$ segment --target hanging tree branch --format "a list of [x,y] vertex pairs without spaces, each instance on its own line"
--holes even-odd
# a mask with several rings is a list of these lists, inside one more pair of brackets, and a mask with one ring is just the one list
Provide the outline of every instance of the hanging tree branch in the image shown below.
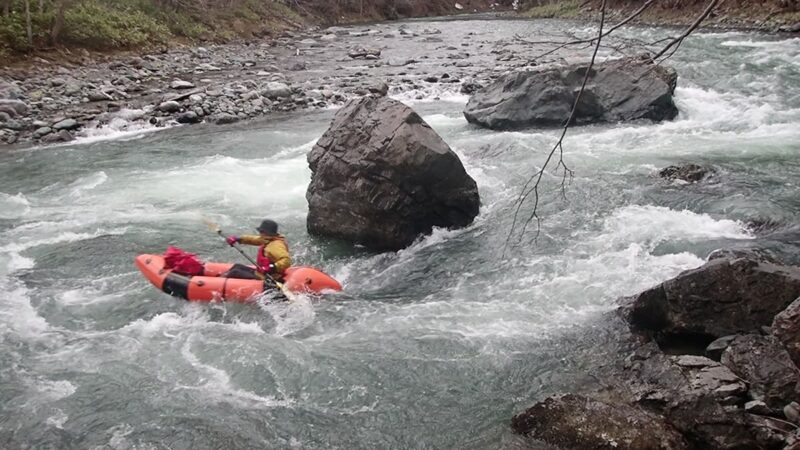
[[[529,225],[535,218],[537,225],[536,240],[541,229],[541,220],[539,214],[540,193],[539,189],[545,172],[551,164],[558,151],[558,159],[555,170],[563,167],[564,171],[561,184],[561,193],[565,196],[567,176],[572,178],[573,172],[565,163],[564,158],[563,141],[570,126],[575,118],[579,102],[583,94],[603,39],[644,12],[656,0],[648,0],[638,9],[630,15],[612,27],[604,31],[606,8],[606,0],[603,0],[601,6],[600,28],[597,37],[582,39],[576,39],[566,42],[540,41],[528,41],[517,37],[517,39],[530,44],[559,44],[556,48],[544,53],[536,58],[548,55],[569,46],[579,46],[583,44],[594,45],[594,50],[584,76],[582,84],[575,98],[569,117],[565,123],[560,136],[558,140],[548,154],[542,167],[528,178],[513,206],[514,212],[512,224],[503,248],[504,257],[507,249],[519,227],[521,227],[517,241],[521,240]],[[710,0],[705,9],[681,35],[675,38],[669,37],[652,42],[646,45],[651,46],[664,41],[669,40],[668,44],[651,59],[655,60],[662,58],[658,63],[662,62],[672,56],[677,50],[685,38],[698,28],[720,2],[720,0]],[[532,197],[533,209],[523,223],[520,217],[521,210]]]
[[596,37],[585,39],[577,39],[566,42],[542,41],[528,41],[519,37],[516,39],[529,44],[559,44],[558,46],[534,58],[535,59],[541,58],[569,46],[581,44],[592,44],[594,41],[599,40],[614,32],[614,31],[628,23],[643,13],[656,0],[647,0],[642,6],[627,17]]
[[690,34],[708,17],[719,2],[719,0],[711,0],[702,14],[697,18],[693,24],[684,31],[681,35],[670,42],[659,52],[653,57],[654,61],[664,55],[671,47],[676,46],[667,58],[671,57],[686,37]]
[[[565,123],[560,137],[549,153],[543,166],[527,180],[517,200],[511,228],[505,243],[503,253],[504,253],[515,231],[520,211],[528,198],[533,194],[533,210],[522,226],[520,236],[524,234],[529,224],[535,219],[540,225],[540,218],[538,214],[539,197],[539,187],[546,169],[558,150],[559,158],[556,168],[563,167],[564,171],[562,182],[562,193],[567,176],[572,176],[572,170],[567,167],[563,159],[563,141],[569,128],[575,117],[580,100],[591,72],[604,35],[603,28],[605,20],[606,0],[602,0],[601,15],[598,35],[593,53],[585,73],[580,90],[576,96],[569,116]],[[537,225],[537,236],[541,228]]]

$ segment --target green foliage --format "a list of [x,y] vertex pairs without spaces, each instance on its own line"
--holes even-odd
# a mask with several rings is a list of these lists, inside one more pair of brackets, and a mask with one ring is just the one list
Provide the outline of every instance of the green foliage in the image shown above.
[[114,48],[139,46],[150,43],[163,42],[167,40],[170,34],[167,27],[139,9],[114,2],[98,0],[85,0],[67,10],[65,16],[64,41],[92,48]]

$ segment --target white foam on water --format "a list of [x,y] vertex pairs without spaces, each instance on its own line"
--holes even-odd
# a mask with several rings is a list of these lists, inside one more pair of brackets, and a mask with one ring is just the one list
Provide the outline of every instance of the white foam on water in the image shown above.
[[764,48],[773,51],[784,51],[789,50],[800,51],[800,38],[791,38],[793,39],[788,39],[764,41],[755,41],[751,39],[741,40],[727,40],[719,43],[720,46],[727,47]]
[[410,106],[423,103],[442,102],[464,105],[469,101],[469,95],[460,93],[460,83],[453,83],[444,88],[442,85],[434,84],[418,89],[414,89],[397,93],[391,93],[389,97]]
[[73,395],[77,390],[76,386],[71,382],[64,380],[55,381],[49,380],[38,380],[33,382],[30,387],[48,402],[56,401]]
[[240,334],[266,334],[258,323],[252,322],[245,322],[238,320],[228,323],[211,321],[204,305],[198,304],[196,305],[189,305],[183,310],[183,314],[173,312],[161,313],[150,319],[139,319],[123,327],[121,331],[143,337],[154,337],[163,336],[174,338],[184,332],[194,332],[206,329],[217,329]]
[[31,204],[24,194],[20,193],[12,195],[0,192],[0,219],[18,219],[28,214],[31,209]]
[[199,385],[192,386],[180,385],[176,388],[202,392],[209,400],[221,403],[226,402],[232,402],[244,407],[266,408],[283,407],[291,407],[295,402],[291,400],[280,400],[273,397],[261,396],[249,391],[234,386],[228,373],[224,370],[203,362],[192,352],[191,348],[193,339],[189,338],[182,347],[181,353],[185,360],[197,370],[204,374]]
[[92,233],[87,233],[65,232],[55,236],[47,238],[41,238],[21,236],[5,246],[0,247],[0,252],[21,252],[38,246],[59,244],[64,243],[75,242],[92,239],[102,236],[113,235],[124,235],[127,230],[125,227],[118,229],[113,229],[109,230],[99,229]]
[[50,327],[45,318],[39,315],[37,310],[32,306],[28,289],[19,281],[8,276],[0,275],[0,290],[3,294],[0,298],[0,342],[11,336],[15,336],[24,340],[37,340],[44,337],[50,331]]
[[63,429],[63,426],[70,417],[62,410],[56,408],[53,415],[49,417],[45,420],[46,425],[59,429]]
[[108,175],[103,171],[99,171],[90,175],[80,178],[69,185],[69,196],[75,198],[80,197],[84,192],[93,190],[95,188],[105,183],[108,179]]
[[106,446],[98,446],[97,450],[109,448],[113,450],[127,450],[135,448],[139,449],[139,445],[133,444],[128,440],[128,436],[136,430],[127,423],[123,423],[112,428],[109,432],[111,432],[111,436]]
[[630,205],[616,210],[604,221],[603,230],[592,243],[604,248],[618,248],[636,244],[644,245],[651,249],[662,242],[671,241],[682,241],[695,242],[710,239],[753,239],[754,237],[741,222],[725,219],[714,219],[706,214],[698,214],[687,210],[677,211],[664,207],[648,205]]
[[142,121],[131,122],[123,117],[118,117],[111,120],[108,124],[84,128],[74,141],[59,145],[72,145],[87,144],[115,140],[128,140],[137,139],[143,137],[147,134],[171,128],[168,126],[159,127]]
[[286,336],[301,331],[314,323],[316,315],[313,305],[309,296],[298,294],[294,294],[291,301],[270,301],[265,297],[259,301],[259,305],[263,310],[267,311],[276,323],[274,334],[278,336]]

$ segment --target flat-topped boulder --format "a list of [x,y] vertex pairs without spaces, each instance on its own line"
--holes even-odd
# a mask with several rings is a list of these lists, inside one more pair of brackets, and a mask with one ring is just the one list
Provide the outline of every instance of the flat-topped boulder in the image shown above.
[[[465,108],[464,115],[469,122],[487,128],[497,130],[510,130],[534,127],[547,127],[562,126],[569,116],[587,70],[588,61],[576,64],[544,67],[539,69],[514,72],[502,76],[489,85],[475,92]],[[644,55],[597,63],[593,67],[577,108],[574,123],[618,122],[645,119],[660,121],[674,118],[679,113],[672,99],[677,80],[677,74],[673,69],[655,64],[649,56]]]

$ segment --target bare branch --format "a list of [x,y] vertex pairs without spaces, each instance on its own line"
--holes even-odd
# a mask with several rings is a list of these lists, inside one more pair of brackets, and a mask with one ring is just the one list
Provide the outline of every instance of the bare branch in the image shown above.
[[537,224],[537,239],[539,234],[541,221],[538,213],[538,208],[540,199],[539,188],[544,173],[557,151],[559,152],[559,160],[556,166],[556,170],[562,166],[564,170],[564,177],[562,181],[562,194],[568,173],[571,178],[573,171],[564,164],[563,155],[563,142],[570,125],[574,121],[580,100],[592,71],[604,34],[603,28],[605,22],[606,0],[602,0],[601,15],[598,35],[593,53],[585,73],[580,90],[576,96],[569,116],[565,123],[560,137],[549,153],[544,164],[539,171],[530,177],[526,182],[517,200],[511,228],[504,245],[503,254],[504,254],[517,226],[520,211],[528,198],[533,194],[533,210],[522,226],[520,237],[525,233],[529,224],[536,218]]
[[538,59],[553,53],[568,46],[580,44],[591,44],[598,40],[603,38],[631,21],[643,13],[656,0],[647,0],[640,8],[627,17],[598,36],[593,38],[583,39],[576,39],[568,42],[552,41],[528,41],[518,36],[517,39],[525,43],[532,44],[560,44],[556,48],[549,50],[533,59]]
[[[711,0],[702,14],[697,18],[693,24],[689,27],[678,37],[674,39],[668,44],[657,54],[653,57],[654,61],[664,55],[671,47],[680,45],[686,37],[690,34],[709,16],[713,9],[719,2],[719,0]],[[673,53],[677,50],[677,46]]]

